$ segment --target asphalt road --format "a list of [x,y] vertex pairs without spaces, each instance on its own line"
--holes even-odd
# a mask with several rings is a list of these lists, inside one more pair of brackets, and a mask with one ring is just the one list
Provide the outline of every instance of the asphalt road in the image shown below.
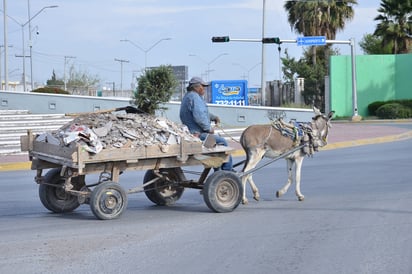
[[[255,202],[248,187],[249,206],[241,205],[232,213],[212,213],[205,204],[198,190],[187,189],[175,206],[167,207],[154,206],[143,193],[130,195],[128,207],[120,219],[108,221],[97,220],[87,205],[83,205],[72,214],[51,214],[41,205],[33,179],[35,172],[30,170],[2,172],[0,187],[0,273],[221,273],[328,273],[386,273],[412,273],[412,200],[411,139],[402,141],[324,151],[304,160],[302,175],[302,191],[305,196],[305,202],[298,202],[292,189],[278,200],[273,194],[286,180],[286,164],[282,159],[256,172],[254,178],[261,192],[261,201]],[[125,172],[121,177],[121,184],[127,189],[142,183],[143,172]]]

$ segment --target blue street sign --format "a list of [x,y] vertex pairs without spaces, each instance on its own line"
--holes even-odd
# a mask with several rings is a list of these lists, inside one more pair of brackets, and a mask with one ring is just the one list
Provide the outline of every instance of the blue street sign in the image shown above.
[[309,36],[305,37],[298,37],[297,40],[297,45],[300,46],[311,46],[322,45],[326,45],[326,37],[324,36]]

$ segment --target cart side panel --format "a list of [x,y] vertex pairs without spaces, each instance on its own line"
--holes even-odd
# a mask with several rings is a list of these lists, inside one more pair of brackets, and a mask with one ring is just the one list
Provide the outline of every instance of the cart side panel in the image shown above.
[[104,149],[97,154],[93,154],[88,152],[84,150],[81,150],[79,157],[83,163],[94,163],[101,162],[116,161],[131,160],[135,160],[145,158],[145,147],[136,147],[134,148],[116,148]]
[[96,154],[88,152],[80,146],[76,147],[72,146],[60,146],[45,142],[33,141],[33,149],[30,151],[32,156],[48,161],[56,163],[60,163],[64,162],[64,164],[73,167],[84,167],[85,164],[92,163],[98,163],[116,161],[124,161],[131,162],[143,159],[181,156],[182,148],[185,153],[190,155],[202,153],[202,146],[200,142],[185,142],[181,145],[177,144],[165,146],[154,145],[146,147],[142,146],[131,148],[112,148],[104,149]]
[[44,154],[56,156],[60,158],[65,158],[70,161],[75,162],[77,163],[78,161],[77,155],[75,150],[71,147],[64,146],[54,145],[50,143],[35,141],[33,141],[33,149],[32,147],[33,152],[39,152]]
[[20,147],[22,152],[29,151],[30,146],[29,145],[29,136],[25,135],[21,136],[20,137]]
[[190,154],[188,155],[200,153],[202,152],[202,143],[198,142],[183,142],[179,145],[180,144],[166,145],[155,145],[146,147],[146,158],[156,158],[161,157],[178,156],[182,156],[182,154]]

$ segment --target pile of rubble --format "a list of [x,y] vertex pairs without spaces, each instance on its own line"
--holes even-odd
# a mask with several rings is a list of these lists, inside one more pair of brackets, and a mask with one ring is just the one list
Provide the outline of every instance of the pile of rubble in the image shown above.
[[191,142],[202,142],[197,138],[190,134],[186,126],[182,125],[178,125],[164,118],[145,114],[119,113],[93,113],[80,115],[56,131],[39,135],[36,140],[55,144],[56,145],[66,146],[74,144],[80,144],[89,152],[97,153],[104,149],[128,147],[133,148],[133,147],[158,145],[166,148],[167,145],[180,144],[183,140]]

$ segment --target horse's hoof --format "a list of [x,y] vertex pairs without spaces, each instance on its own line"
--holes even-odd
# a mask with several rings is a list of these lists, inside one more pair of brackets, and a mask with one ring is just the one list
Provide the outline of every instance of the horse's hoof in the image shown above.
[[246,199],[247,200],[242,200],[242,204],[245,205],[249,204],[248,203],[248,200]]
[[299,196],[298,199],[298,201],[304,201],[304,196]]
[[281,195],[279,191],[276,192],[276,196],[278,199]]
[[260,200],[260,196],[258,195],[256,196],[254,196],[254,200],[259,201]]

